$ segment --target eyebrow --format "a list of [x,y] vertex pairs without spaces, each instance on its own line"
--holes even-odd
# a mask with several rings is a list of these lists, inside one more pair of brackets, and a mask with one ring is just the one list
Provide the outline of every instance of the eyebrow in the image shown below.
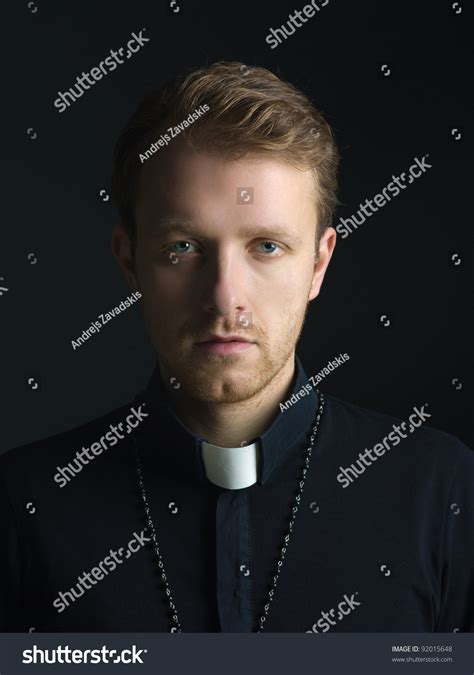
[[[257,236],[270,238],[279,237],[294,245],[298,244],[302,244],[302,239],[295,235],[291,235],[288,231],[280,226],[262,226],[254,224],[249,224],[240,228],[239,233],[242,237],[253,237]],[[158,227],[160,235],[166,235],[173,231],[178,230],[186,234],[209,241],[209,237],[204,236],[197,225],[193,222],[184,219],[168,218],[158,220],[156,224]]]

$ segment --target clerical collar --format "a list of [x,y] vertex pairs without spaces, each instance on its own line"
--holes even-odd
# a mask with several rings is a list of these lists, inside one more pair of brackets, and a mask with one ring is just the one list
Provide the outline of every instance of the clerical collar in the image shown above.
[[[218,446],[214,446],[205,438],[196,435],[181,422],[172,409],[169,395],[163,384],[158,363],[146,389],[134,399],[133,405],[147,404],[141,409],[149,415],[136,430],[137,439],[144,457],[157,472],[165,473],[177,480],[218,486],[209,476],[220,479],[227,472],[232,474],[230,485],[247,482],[251,485],[250,481],[253,476],[258,486],[265,485],[271,478],[272,473],[282,465],[292,449],[296,452],[313,422],[318,404],[318,397],[314,389],[309,385],[307,376],[297,355],[295,355],[295,370],[293,387],[283,404],[289,400],[293,401],[279,411],[271,425],[258,438],[248,439],[251,443],[248,453],[241,453],[242,448],[223,448],[225,459],[219,467],[215,461]],[[232,473],[232,467],[237,467],[237,473]],[[238,454],[232,455],[233,449]]]
[[202,449],[202,457],[207,477],[211,482],[220,487],[228,489],[240,489],[248,487],[256,483],[260,453],[258,443],[253,443],[242,447],[230,448],[226,448],[218,446],[202,441],[201,445]]

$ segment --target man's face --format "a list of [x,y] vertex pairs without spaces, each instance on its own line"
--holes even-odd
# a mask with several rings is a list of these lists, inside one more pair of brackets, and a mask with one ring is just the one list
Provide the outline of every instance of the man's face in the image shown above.
[[[317,296],[335,243],[335,233],[332,228],[326,231],[321,241],[319,260],[315,260],[315,237],[317,220],[313,192],[313,179],[310,171],[301,171],[279,160],[263,156],[231,161],[219,154],[191,151],[180,139],[172,149],[161,150],[143,165],[137,198],[135,260],[131,257],[129,240],[123,228],[115,228],[113,249],[133,288],[141,290],[143,315],[147,331],[159,357],[161,375],[166,382],[175,377],[183,394],[200,401],[230,403],[247,400],[267,386],[293,358],[309,301]],[[252,342],[237,349],[197,344],[210,339],[211,335],[239,335]]]

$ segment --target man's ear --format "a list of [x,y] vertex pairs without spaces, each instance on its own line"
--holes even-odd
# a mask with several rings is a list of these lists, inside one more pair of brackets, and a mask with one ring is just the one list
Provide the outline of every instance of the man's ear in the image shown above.
[[308,301],[312,300],[319,295],[325,273],[331,259],[335,247],[337,235],[335,229],[331,227],[328,227],[322,236],[319,243],[319,249],[315,257],[313,276]]
[[112,239],[111,244],[112,252],[121,270],[124,275],[129,286],[132,291],[138,291],[138,285],[135,273],[135,264],[131,240],[127,230],[119,224],[114,226],[112,233]]

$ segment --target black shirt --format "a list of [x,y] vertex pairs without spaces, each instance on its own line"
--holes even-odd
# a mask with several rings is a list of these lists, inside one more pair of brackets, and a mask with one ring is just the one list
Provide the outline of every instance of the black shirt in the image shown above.
[[[247,632],[257,630],[277,567],[305,463],[306,453],[319,402],[297,357],[292,393],[302,391],[259,438],[261,457],[258,482],[245,489],[227,490],[208,481],[201,456],[201,439],[191,433],[173,413],[157,367],[147,389],[129,405],[71,431],[9,451],[0,457],[0,631],[168,632],[173,624],[140,494],[132,439],[136,439],[142,462],[144,481],[171,595],[183,632]],[[423,426],[401,436],[393,431],[400,421],[324,395],[324,408],[298,510],[264,628],[265,632],[363,632],[474,631],[474,454],[455,437]]]

